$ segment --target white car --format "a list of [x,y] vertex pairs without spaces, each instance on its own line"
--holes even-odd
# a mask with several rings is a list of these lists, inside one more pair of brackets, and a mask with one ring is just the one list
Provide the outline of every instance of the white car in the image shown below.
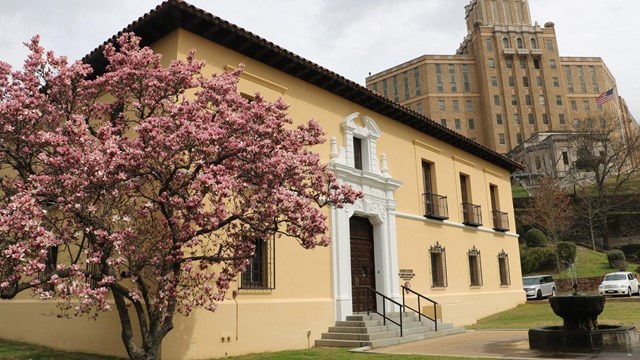
[[531,276],[523,277],[523,289],[525,290],[527,299],[541,299],[544,297],[556,296],[556,284],[551,275],[538,275],[536,276]]
[[631,272],[613,272],[605,275],[602,282],[599,286],[599,291],[600,295],[623,295],[630,296],[634,293],[640,294],[640,284],[635,274]]

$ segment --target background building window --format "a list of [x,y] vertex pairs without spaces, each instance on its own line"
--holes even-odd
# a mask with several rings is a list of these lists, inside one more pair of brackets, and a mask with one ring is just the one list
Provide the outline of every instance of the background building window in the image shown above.
[[461,130],[461,120],[459,119],[454,119],[455,129],[457,130]]
[[496,114],[496,122],[498,125],[502,125],[503,123],[502,114]]
[[505,145],[505,137],[504,133],[500,133],[498,134],[499,144],[501,145]]
[[271,240],[256,239],[254,254],[246,268],[241,274],[240,289],[275,289],[275,243],[272,238]]
[[509,267],[508,254],[506,254],[503,249],[498,255],[498,259],[500,278],[500,285],[502,286],[506,286],[510,285],[510,276]]
[[475,124],[474,119],[468,119],[468,128],[471,130],[475,129]]
[[475,246],[468,251],[468,257],[470,277],[470,286],[482,286],[482,272],[481,265],[480,252]]
[[432,287],[446,287],[447,285],[446,263],[445,248],[443,247],[437,242],[435,246],[431,246],[429,250],[430,255],[431,267]]

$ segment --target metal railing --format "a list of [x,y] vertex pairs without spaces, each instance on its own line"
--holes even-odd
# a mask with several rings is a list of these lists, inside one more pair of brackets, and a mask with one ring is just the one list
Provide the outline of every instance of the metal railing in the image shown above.
[[482,220],[481,207],[482,206],[466,202],[461,203],[463,214],[463,224],[473,226],[482,226]]
[[[418,320],[421,321],[421,317],[424,317],[434,322],[434,328],[436,332],[438,330],[437,317],[437,307],[438,303],[433,300],[426,297],[403,285],[401,285],[402,290],[403,302],[403,311],[406,312],[406,309],[412,310],[418,314]],[[405,296],[406,293],[411,293],[417,295],[418,309],[421,309],[421,304],[420,300],[423,299],[428,301],[433,304],[433,318],[429,317],[430,316],[424,314],[420,311],[412,308],[410,306],[406,305]]]
[[493,212],[492,210],[493,220],[493,229],[497,231],[508,231],[509,229],[508,214],[505,212],[497,211],[499,210],[494,210]]
[[438,219],[441,220],[445,220],[449,218],[448,213],[448,206],[447,197],[432,193],[424,193],[425,212],[424,216],[428,218]]
[[[371,308],[369,305],[369,300],[370,296],[366,296],[366,300],[367,316],[372,311],[379,315],[383,317],[383,325],[386,325],[387,320],[388,321],[400,327],[400,336],[403,337],[403,320],[402,311],[403,305],[396,301],[381,293],[370,287],[366,287],[368,293],[372,293],[377,302],[377,296],[380,296],[382,299],[382,314],[375,308]],[[399,322],[395,321],[386,315],[386,305],[387,301],[398,306],[400,310]]]

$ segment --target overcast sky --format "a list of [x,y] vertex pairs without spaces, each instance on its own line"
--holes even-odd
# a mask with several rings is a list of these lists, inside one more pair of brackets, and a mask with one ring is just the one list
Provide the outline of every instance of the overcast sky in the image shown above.
[[[375,73],[425,54],[442,55],[454,54],[466,33],[463,8],[470,0],[187,0],[192,4],[226,20],[362,85],[369,72]],[[160,0],[29,0],[15,1],[3,0],[0,15],[0,59],[14,66],[20,66],[26,54],[22,43],[40,33],[44,47],[73,59],[81,58],[117,32],[159,4]],[[601,56],[617,80],[619,94],[626,98],[636,119],[640,120],[640,15],[640,0],[529,0],[533,20],[543,24],[548,21],[555,22],[561,56]]]

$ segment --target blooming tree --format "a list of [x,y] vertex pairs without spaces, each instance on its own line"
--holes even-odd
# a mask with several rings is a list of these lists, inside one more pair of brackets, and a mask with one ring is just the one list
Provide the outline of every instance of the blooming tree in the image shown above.
[[[139,46],[139,39],[129,33],[119,37],[118,46],[104,45],[104,55],[109,64],[104,74],[94,76],[89,64],[73,63],[43,50],[36,36],[27,46],[31,51],[21,71],[12,71],[9,65],[0,62],[0,299],[10,299],[28,289],[41,299],[57,299],[61,316],[97,315],[115,305],[122,328],[122,339],[129,356],[134,359],[156,359],[161,341],[172,328],[175,312],[187,315],[197,307],[213,311],[256,250],[256,239],[284,236],[295,239],[305,248],[328,245],[326,217],[320,207],[353,203],[361,194],[339,183],[310,147],[324,142],[322,130],[314,120],[294,128],[282,101],[266,102],[259,94],[249,101],[237,92],[239,71],[206,77],[200,73],[205,63],[194,60],[194,53],[163,68],[158,54]],[[134,340],[133,321],[141,328],[141,343]]]

